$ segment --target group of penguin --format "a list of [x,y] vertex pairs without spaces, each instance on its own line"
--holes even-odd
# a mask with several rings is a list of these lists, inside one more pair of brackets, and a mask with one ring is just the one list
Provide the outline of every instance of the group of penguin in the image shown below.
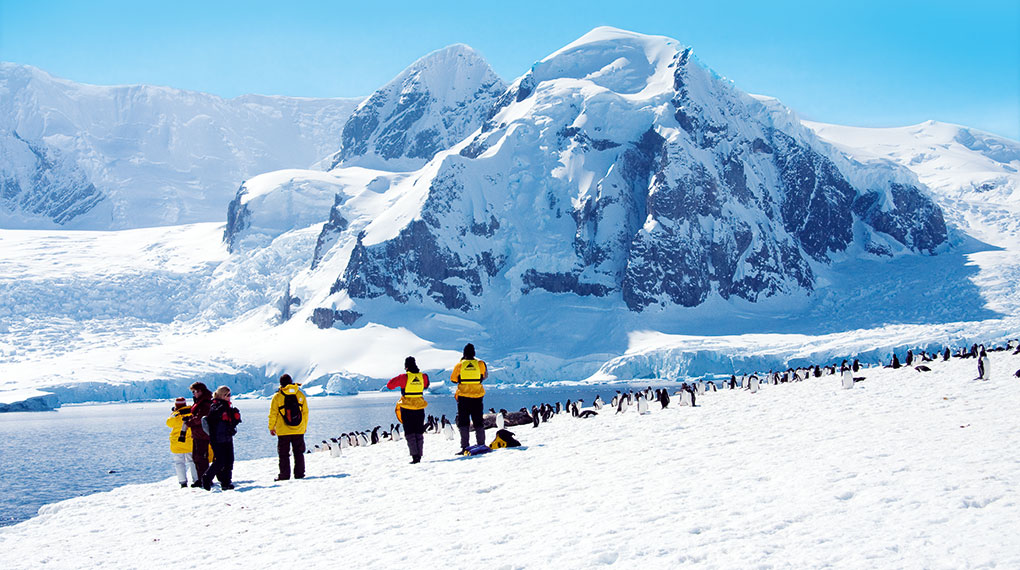
[[400,441],[403,437],[401,424],[390,424],[390,431],[380,431],[383,426],[377,426],[369,431],[356,431],[342,434],[339,436],[323,440],[306,451],[306,453],[327,452],[332,456],[337,457],[341,455],[343,450],[354,447],[362,447],[377,444],[385,440]]
[[[568,412],[571,417],[586,419],[596,416],[608,407],[598,394],[589,409],[584,409],[584,399],[571,400],[561,403],[533,405],[530,410],[522,407],[518,412],[489,409],[492,425],[486,417],[486,428],[493,427],[503,429],[507,426],[531,424],[535,428],[557,416]],[[924,364],[913,365],[917,362],[947,361],[951,358],[977,358],[979,379],[987,379],[988,365],[987,352],[1007,351],[1016,342],[1013,355],[1020,355],[1020,341],[1010,341],[1005,345],[988,349],[976,344],[953,353],[948,346],[941,353],[922,350],[916,355],[912,349],[907,351],[904,361],[900,361],[895,352],[886,368],[914,367],[918,372],[927,372],[932,369]],[[400,441],[403,437],[401,424],[390,424],[390,431],[381,431],[383,426],[376,426],[371,430],[345,433],[315,445],[307,453],[326,452],[339,457],[344,449],[374,445],[384,441]],[[787,369],[781,372],[768,371],[764,383],[778,384],[802,381],[812,376],[842,374],[844,387],[849,387],[865,378],[852,376],[863,368],[857,358],[851,363],[844,359],[839,366],[834,364],[825,366],[817,365]],[[666,409],[672,400],[667,388],[653,390],[650,386],[643,390],[623,392],[617,390],[608,406],[616,414],[625,413],[633,406],[639,414],[648,413],[652,402],[658,403],[661,409]],[[681,398],[681,405],[695,406],[697,394],[719,390],[714,382],[684,382],[673,395]],[[429,414],[425,426],[425,433],[442,434],[450,441],[457,435],[453,425],[445,415],[438,418]],[[732,390],[741,387],[746,390],[756,388],[760,381],[757,374],[743,375],[739,381],[734,374],[725,384]],[[1013,375],[1020,378],[1020,369]]]

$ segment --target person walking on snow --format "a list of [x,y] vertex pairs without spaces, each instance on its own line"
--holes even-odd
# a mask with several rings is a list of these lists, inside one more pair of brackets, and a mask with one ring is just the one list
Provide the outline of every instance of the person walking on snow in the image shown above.
[[176,399],[171,415],[166,421],[166,425],[171,428],[169,439],[171,452],[174,466],[180,486],[184,488],[188,488],[188,472],[190,471],[192,483],[198,484],[198,475],[192,456],[193,449],[192,432],[184,423],[191,417],[191,407],[187,405],[186,399],[181,397]]
[[273,396],[268,417],[268,428],[271,435],[277,436],[277,444],[279,463],[279,471],[275,481],[289,480],[291,475],[290,452],[294,453],[294,478],[299,479],[305,478],[305,463],[304,456],[306,449],[304,437],[307,428],[309,413],[306,396],[300,389],[300,385],[294,382],[289,374],[284,374],[279,378],[280,388]]
[[469,425],[473,422],[477,445],[485,445],[485,430],[483,420],[483,397],[485,393],[482,383],[487,377],[487,368],[485,362],[475,358],[475,348],[473,344],[469,343],[464,347],[462,360],[455,366],[451,374],[451,382],[458,385],[455,395],[458,413],[457,422],[460,433],[462,450],[466,450],[469,446]]
[[199,487],[201,483],[200,479],[208,468],[210,460],[210,444],[209,437],[202,427],[202,420],[209,412],[212,401],[212,393],[203,382],[195,382],[190,387],[193,397],[193,404],[191,408],[191,416],[185,421],[192,435],[192,457],[199,479],[193,483],[191,487]]
[[404,362],[405,373],[390,379],[386,387],[391,390],[400,388],[402,395],[396,406],[395,411],[398,420],[403,426],[406,441],[413,464],[419,463],[423,455],[423,448],[425,425],[425,409],[428,405],[423,396],[424,391],[429,387],[429,380],[428,375],[421,372],[416,363],[414,357],[408,356]]
[[231,390],[226,386],[221,386],[213,394],[213,401],[209,409],[209,413],[202,421],[203,427],[209,438],[214,454],[213,462],[202,476],[202,488],[210,490],[214,478],[218,478],[222,490],[230,490],[234,488],[232,481],[232,471],[234,459],[233,437],[236,433],[236,427],[241,421],[240,414],[237,408],[231,406],[230,402]]

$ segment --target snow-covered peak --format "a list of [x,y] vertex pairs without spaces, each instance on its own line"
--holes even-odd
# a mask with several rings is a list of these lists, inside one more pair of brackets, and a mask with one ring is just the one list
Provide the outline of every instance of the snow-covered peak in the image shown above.
[[675,40],[666,37],[646,35],[610,27],[598,27],[535,64],[532,70],[535,80],[539,82],[565,78],[583,80],[621,94],[639,94],[651,85],[667,89],[671,84],[671,71],[667,68],[685,48]]
[[382,89],[387,90],[398,89],[402,92],[426,90],[434,96],[438,102],[446,105],[460,101],[474,94],[480,86],[501,81],[481,55],[472,48],[464,44],[453,44],[424,56],[411,65]]
[[343,128],[340,149],[334,157],[333,166],[360,166],[390,170],[414,170],[421,167],[438,152],[455,144],[480,126],[493,101],[506,89],[506,85],[476,51],[464,44],[455,44],[422,57],[369,97],[356,109]]

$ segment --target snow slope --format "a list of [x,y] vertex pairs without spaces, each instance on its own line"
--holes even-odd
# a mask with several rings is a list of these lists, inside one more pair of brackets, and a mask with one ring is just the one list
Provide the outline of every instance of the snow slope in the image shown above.
[[[1020,430],[1014,416],[1020,381],[1012,377],[1020,356],[991,353],[991,381],[975,381],[974,359],[930,363],[932,371],[865,369],[853,390],[841,390],[836,375],[764,388],[756,394],[724,390],[699,396],[697,408],[654,405],[648,415],[603,413],[587,421],[559,415],[537,429],[526,426],[512,429],[525,447],[468,459],[452,457],[457,443],[436,435],[426,435],[424,463],[410,466],[404,442],[347,450],[342,458],[310,454],[307,479],[274,484],[275,458],[246,462],[235,467],[236,492],[180,490],[174,479],[127,487],[42,507],[38,517],[0,530],[5,568],[143,568],[170,559],[177,568],[284,566],[294,560],[313,567],[336,565],[336,560],[355,560],[362,568],[391,568],[412,563],[421,567],[586,568],[614,565],[631,568],[1014,568],[1020,566],[1020,545],[1013,536],[1020,502],[1020,464],[1015,459]],[[218,545],[194,549],[195,536],[207,537]],[[265,429],[257,417],[239,429]]]
[[33,67],[0,62],[0,228],[122,229],[223,220],[224,209],[241,181],[257,174],[283,168],[307,168],[335,151],[344,124],[361,99],[309,99],[253,95],[225,99],[207,94],[154,86],[92,86],[59,79]]

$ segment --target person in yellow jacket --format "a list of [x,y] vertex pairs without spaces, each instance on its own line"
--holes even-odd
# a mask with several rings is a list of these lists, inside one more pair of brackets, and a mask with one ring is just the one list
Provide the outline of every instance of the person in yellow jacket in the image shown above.
[[390,390],[400,388],[402,396],[396,407],[396,414],[398,419],[404,426],[405,437],[412,460],[412,464],[419,463],[423,455],[425,409],[428,405],[423,396],[424,392],[429,386],[429,376],[419,370],[414,357],[408,356],[404,362],[405,373],[391,379],[386,386]]
[[294,457],[294,478],[299,479],[305,478],[305,465],[304,456],[306,449],[304,437],[307,427],[309,413],[306,396],[288,374],[283,374],[280,378],[280,388],[273,397],[269,411],[268,424],[270,433],[278,437],[279,472],[276,481],[289,480],[291,475],[290,453],[293,449]]
[[192,482],[196,482],[198,478],[196,466],[192,458],[193,442],[191,430],[185,425],[185,421],[191,416],[191,408],[184,397],[179,397],[175,401],[171,416],[166,421],[167,427],[171,428],[170,437],[170,449],[173,459],[173,463],[181,488],[188,488],[188,473],[190,472]]
[[460,432],[462,452],[468,448],[470,436],[470,423],[474,426],[477,445],[485,445],[485,430],[483,420],[483,397],[485,393],[482,383],[487,377],[487,368],[485,362],[475,358],[475,348],[473,344],[469,343],[464,347],[462,360],[454,368],[451,375],[451,382],[458,385],[455,395],[457,402],[457,424]]

